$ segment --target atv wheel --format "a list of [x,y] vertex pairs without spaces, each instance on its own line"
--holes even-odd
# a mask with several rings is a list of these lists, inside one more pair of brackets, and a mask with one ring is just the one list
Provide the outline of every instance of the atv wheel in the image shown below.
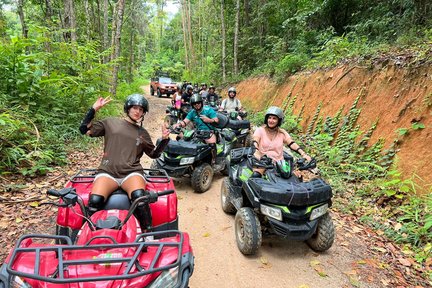
[[335,233],[334,227],[331,216],[327,213],[320,219],[318,225],[317,229],[315,233],[311,238],[306,241],[307,243],[314,251],[321,252],[328,250],[332,245],[334,241]]
[[221,201],[222,209],[225,213],[230,214],[234,214],[236,210],[234,206],[228,199],[232,197],[229,197],[230,192],[229,179],[227,178],[225,178],[221,186]]
[[209,164],[205,163],[203,163],[194,170],[191,177],[191,184],[195,192],[200,193],[202,193],[206,191],[210,188],[212,182],[213,176],[214,173],[212,168]]
[[262,237],[261,226],[258,218],[254,211],[249,207],[243,207],[238,210],[235,217],[235,228],[236,240],[238,248],[244,255],[252,255],[256,253],[262,242]]
[[[63,227],[58,225],[56,225],[56,235],[61,236],[65,236],[69,237],[72,241],[72,243],[75,243],[77,235],[78,235],[78,230],[74,230],[67,227]],[[57,244],[67,244],[66,241],[58,239],[56,239],[55,242]]]
[[159,99],[162,95],[160,90],[158,87],[157,92],[157,96]]
[[150,92],[151,96],[154,96],[154,92],[155,92],[152,86],[150,86]]

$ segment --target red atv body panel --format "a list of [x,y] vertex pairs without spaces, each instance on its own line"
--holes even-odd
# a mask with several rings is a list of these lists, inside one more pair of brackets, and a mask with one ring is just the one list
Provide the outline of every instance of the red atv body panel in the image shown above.
[[[152,216],[152,223],[153,227],[157,227],[157,226],[175,221],[177,217],[177,197],[176,193],[175,193],[160,197],[156,203],[151,203],[150,205]],[[70,179],[64,187],[72,187],[76,189],[76,193],[82,198],[85,205],[87,206],[93,183],[94,175],[82,175],[82,173],[79,173]],[[83,218],[76,214],[83,214],[80,208],[77,206],[73,208],[77,213],[73,212],[71,208],[59,208],[57,216],[57,224],[64,227],[68,227],[75,230],[80,228],[83,224]],[[145,189],[149,191],[162,191],[171,189],[175,190],[174,184],[171,178],[168,178],[163,175],[150,175],[146,175],[147,184]]]
[[[188,233],[178,233],[172,237],[168,237],[152,242],[145,242],[129,244],[97,244],[93,241],[88,245],[76,245],[72,246],[64,245],[50,245],[38,243],[33,243],[32,237],[19,242],[21,244],[13,250],[5,263],[11,261],[12,252],[17,251],[10,268],[15,271],[32,275],[32,279],[24,276],[21,277],[34,288],[55,288],[59,287],[80,288],[98,288],[113,287],[118,288],[123,287],[134,288],[145,287],[160,275],[161,271],[177,264],[183,255],[192,254],[192,250],[189,241]],[[130,279],[122,279],[116,280],[117,275],[124,275],[132,261],[127,260],[138,254],[137,260],[142,270],[150,272],[145,275],[133,277],[133,274],[139,272],[136,265],[132,265],[132,269],[126,274],[131,276]],[[64,281],[64,283],[54,283],[33,278],[42,277],[51,281]],[[64,263],[68,265],[60,276],[59,269]],[[86,279],[93,278],[98,280],[84,282],[72,282]],[[70,265],[71,261],[78,264]],[[110,277],[115,279],[103,280]],[[93,261],[98,263],[84,263]],[[54,279],[51,275],[57,275]]]

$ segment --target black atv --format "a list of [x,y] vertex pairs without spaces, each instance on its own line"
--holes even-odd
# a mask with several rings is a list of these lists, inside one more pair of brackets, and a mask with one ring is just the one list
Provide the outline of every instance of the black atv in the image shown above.
[[[210,188],[213,178],[214,173],[220,172],[225,175],[228,175],[228,171],[227,158],[234,144],[238,141],[235,132],[231,129],[244,129],[251,126],[249,122],[236,121],[232,121],[224,115],[218,113],[219,122],[211,125],[216,129],[212,132],[207,130],[188,130],[184,129],[176,130],[170,129],[173,134],[183,134],[183,139],[176,141],[170,141],[162,154],[159,158],[154,160],[151,167],[154,169],[163,169],[172,177],[176,177],[191,176],[191,184],[195,192],[202,193],[206,191]],[[211,165],[212,156],[211,151],[211,147],[204,141],[209,137],[209,133],[215,133],[217,138],[217,156],[215,166]]]
[[183,105],[180,109],[176,109],[176,108],[173,102],[172,105],[167,106],[166,111],[166,116],[165,120],[170,126],[178,122],[179,121],[184,120],[189,111],[192,109],[191,105],[187,103]]
[[[247,112],[241,111],[234,111],[229,113],[226,111],[219,111],[218,113],[225,115],[229,118],[229,128],[236,134],[235,148],[244,147],[249,147],[251,144],[253,139],[251,130],[250,121],[245,119],[247,115]],[[243,120],[237,120],[239,115]]]
[[[317,167],[314,159],[308,163],[303,159],[299,159],[294,164],[294,159],[288,153],[284,153],[284,160],[275,162],[264,155],[260,161],[253,156],[254,147],[232,149],[230,156],[229,178],[224,179],[221,189],[221,202],[223,211],[229,214],[235,214],[235,230],[237,245],[240,251],[246,255],[254,254],[261,245],[263,232],[267,234],[275,234],[288,239],[305,241],[314,250],[319,252],[325,251],[331,247],[334,241],[335,233],[334,226],[328,210],[332,203],[332,188],[319,177],[306,182],[299,178],[293,173],[294,169],[303,170],[309,170]],[[253,167],[260,167],[267,170],[261,178],[252,178]]]

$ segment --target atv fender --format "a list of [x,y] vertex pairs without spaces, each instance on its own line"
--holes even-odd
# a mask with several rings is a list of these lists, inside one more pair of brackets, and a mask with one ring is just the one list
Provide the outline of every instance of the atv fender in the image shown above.
[[230,192],[228,195],[228,199],[227,200],[233,204],[235,206],[236,210],[239,210],[242,206],[243,208],[243,201],[242,188],[241,186],[237,186],[232,183],[231,182],[229,186]]

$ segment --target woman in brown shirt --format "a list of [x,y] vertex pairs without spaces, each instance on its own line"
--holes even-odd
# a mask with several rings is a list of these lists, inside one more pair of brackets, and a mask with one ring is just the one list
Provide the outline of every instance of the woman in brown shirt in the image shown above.
[[[148,102],[141,94],[133,94],[127,97],[124,106],[125,118],[108,118],[92,123],[92,120],[96,112],[111,101],[110,97],[104,98],[100,97],[92,106],[81,124],[80,129],[81,133],[94,137],[104,137],[104,154],[92,187],[92,192],[89,199],[89,212],[93,213],[103,207],[104,203],[108,198],[112,192],[119,188],[121,188],[128,193],[129,197],[133,200],[145,195],[145,180],[142,172],[143,168],[140,163],[140,159],[144,153],[152,158],[158,158],[169,141],[169,130],[162,124],[162,141],[155,147],[147,130],[142,126],[145,114],[148,112]],[[143,230],[148,230],[151,226],[151,215],[148,205],[143,206],[145,207],[135,210]]]

